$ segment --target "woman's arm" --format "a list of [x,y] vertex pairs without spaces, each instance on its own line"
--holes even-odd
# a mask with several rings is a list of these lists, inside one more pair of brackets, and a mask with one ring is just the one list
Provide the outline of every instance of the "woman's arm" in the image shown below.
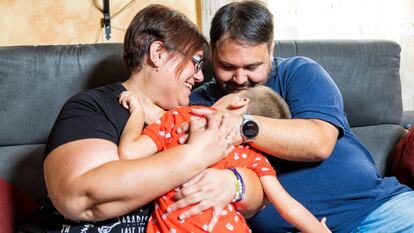
[[[114,143],[101,139],[84,139],[70,142],[62,145],[53,150],[47,157],[44,164],[45,179],[50,198],[57,209],[65,216],[76,220],[97,221],[120,216],[148,203],[164,193],[182,184],[202,171],[210,165],[223,158],[226,147],[225,138],[228,134],[229,129],[221,122],[227,119],[214,118],[209,121],[208,128],[202,130],[197,125],[197,121],[192,121],[191,133],[189,143],[158,153],[153,156],[132,160],[119,160],[118,149]],[[197,156],[209,150],[209,156]]]
[[[184,218],[198,214],[207,209],[216,206],[226,206],[232,201],[236,193],[234,175],[229,169],[221,169],[209,168],[190,180],[176,193],[175,197],[177,201],[169,207],[169,211],[174,211],[192,204],[200,203],[193,208],[183,213]],[[260,181],[256,174],[248,168],[238,168],[237,169],[243,178],[246,188],[245,198],[237,204],[237,209],[246,217],[253,216],[263,205],[264,201],[264,196]],[[201,203],[202,200],[206,203]]]
[[306,208],[287,193],[278,180],[275,176],[264,176],[260,178],[262,185],[267,197],[285,220],[297,228],[304,233],[313,233],[330,232],[328,228],[323,223],[319,222],[313,214],[309,212]]
[[[221,210],[231,202],[235,196],[236,192],[235,182],[233,173],[228,169],[222,169],[208,168],[200,174],[188,181],[174,196],[177,201],[173,204],[169,206],[168,211],[172,212],[192,204],[196,204],[194,207],[184,212],[180,215],[183,219],[200,213],[207,209],[212,208],[215,210],[208,229],[212,230],[221,214]],[[265,201],[262,187],[259,179],[255,173],[249,169],[245,168],[237,168],[237,169],[243,178],[246,189],[246,194],[243,200],[236,205],[238,211],[239,211],[246,217],[252,216],[260,210],[263,206]]]

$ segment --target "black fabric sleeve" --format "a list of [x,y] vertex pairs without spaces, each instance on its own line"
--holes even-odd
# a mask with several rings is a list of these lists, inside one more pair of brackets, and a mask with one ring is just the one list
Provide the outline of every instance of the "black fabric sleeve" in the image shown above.
[[45,152],[45,155],[49,154],[53,149],[59,146],[72,141],[89,138],[96,138],[105,139],[117,144],[122,130],[117,128],[116,124],[112,121],[105,110],[105,108],[99,99],[95,98],[91,93],[84,93],[75,96],[68,100],[63,107],[54,125],[49,137]]

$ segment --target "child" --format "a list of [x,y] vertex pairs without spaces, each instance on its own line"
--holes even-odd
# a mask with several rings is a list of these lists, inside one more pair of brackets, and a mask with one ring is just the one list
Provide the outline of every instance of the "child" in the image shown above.
[[[238,145],[222,160],[211,167],[223,169],[229,168],[234,174],[236,182],[236,193],[235,202],[243,197],[244,186],[241,177],[234,167],[246,167],[252,169],[259,177],[267,197],[286,220],[303,232],[330,232],[324,224],[324,219],[321,224],[309,211],[287,193],[278,181],[274,170],[265,157],[256,150],[246,145]],[[180,137],[176,130],[182,123],[189,121],[192,116],[190,108],[206,108],[201,106],[179,107],[165,113],[159,120],[145,128],[140,137],[144,117],[139,102],[132,92],[125,92],[120,95],[119,103],[130,110],[131,115],[122,134],[119,147],[120,159],[138,159],[137,151],[142,157],[147,156],[177,145]],[[270,89],[264,86],[258,86],[222,97],[213,107],[216,109],[241,113],[248,112],[255,115],[264,115],[276,118],[290,118],[290,113],[284,100]],[[208,224],[213,212],[212,207],[199,215],[190,217],[184,220],[179,220],[180,214],[193,206],[190,206],[167,214],[167,207],[174,202],[173,197],[176,192],[174,189],[156,200],[155,208],[148,224],[147,232],[208,232]],[[224,209],[226,214],[220,218],[214,229],[215,232],[251,232],[244,219],[235,209],[234,205],[230,204]]]

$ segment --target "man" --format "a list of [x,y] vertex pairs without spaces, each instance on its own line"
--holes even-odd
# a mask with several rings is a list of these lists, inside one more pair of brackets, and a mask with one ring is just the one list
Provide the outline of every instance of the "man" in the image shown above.
[[[257,85],[263,84],[270,87],[284,98],[291,110],[293,119],[276,119],[254,116],[248,123],[256,122],[258,130],[251,127],[241,136],[253,146],[267,153],[277,171],[282,184],[290,194],[305,206],[318,218],[327,217],[327,224],[333,232],[394,232],[414,232],[414,191],[402,185],[394,177],[380,178],[368,152],[359,139],[352,133],[344,112],[341,94],[329,75],[320,65],[305,57],[273,58],[273,16],[265,6],[258,2],[248,1],[230,3],[218,10],[212,21],[210,35],[215,79],[195,90],[190,98],[193,103],[210,105],[225,94]],[[293,227],[286,223],[272,206],[268,205],[265,209],[249,220],[253,232],[279,232],[294,231]],[[231,115],[230,118],[240,119],[240,115]],[[249,127],[242,124],[242,128]]]

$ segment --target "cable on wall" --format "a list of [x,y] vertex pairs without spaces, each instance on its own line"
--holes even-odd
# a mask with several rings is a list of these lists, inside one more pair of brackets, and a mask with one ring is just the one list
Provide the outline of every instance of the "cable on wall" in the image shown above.
[[[103,28],[101,27],[96,33],[95,43],[99,43],[98,42],[100,39],[103,32],[103,29],[105,29],[105,32],[106,40],[109,40],[111,38],[110,35],[112,29],[113,29],[126,32],[126,29],[112,25],[110,21],[114,22],[114,19],[121,13],[131,6],[137,0],[131,0],[120,9],[111,16],[110,14],[109,7],[109,0],[103,0],[104,6],[104,11],[103,9],[104,18],[102,19],[104,27]],[[107,20],[108,18],[107,25],[105,25],[105,24],[105,13],[107,16]],[[107,6],[107,10],[106,11],[105,4],[106,1],[108,2]],[[109,34],[109,39],[108,38],[107,27],[105,26],[108,26]]]
[[103,23],[105,31],[105,37],[108,41],[111,37],[111,26],[110,22],[111,18],[110,13],[110,7],[109,0],[103,0],[103,5],[104,3],[103,10],[103,15],[104,15],[103,19]]

